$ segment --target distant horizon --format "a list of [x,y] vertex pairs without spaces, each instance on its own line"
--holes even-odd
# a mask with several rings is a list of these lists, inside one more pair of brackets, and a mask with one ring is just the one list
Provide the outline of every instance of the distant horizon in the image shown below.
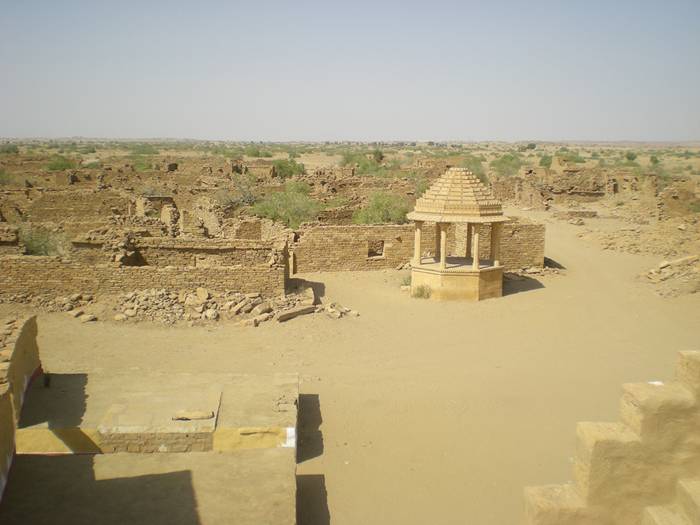
[[445,0],[429,3],[406,0],[342,3],[313,0],[296,3],[274,0],[260,4],[208,0],[195,4],[181,0],[142,2],[98,3],[85,0],[33,0],[6,4],[0,23],[0,108],[0,136],[22,139],[74,137],[127,138],[192,137],[196,140],[251,142],[357,142],[434,140],[441,142],[587,142],[682,143],[700,141],[700,30],[700,1],[672,0],[663,4],[646,0],[556,2],[552,0],[484,2]]
[[367,140],[354,139],[340,140],[282,140],[246,139],[218,139],[178,137],[105,137],[71,136],[44,137],[40,136],[26,137],[6,137],[0,136],[0,142],[45,141],[82,141],[95,142],[102,141],[125,142],[206,142],[241,143],[250,144],[340,144],[344,143],[371,144],[379,143],[384,144],[413,143],[424,145],[431,142],[438,144],[482,144],[486,143],[501,144],[524,144],[531,143],[542,144],[613,145],[635,144],[642,145],[654,145],[659,144],[685,146],[700,146],[700,139],[692,140],[555,140],[524,139],[520,140],[470,140],[448,139],[389,139]]

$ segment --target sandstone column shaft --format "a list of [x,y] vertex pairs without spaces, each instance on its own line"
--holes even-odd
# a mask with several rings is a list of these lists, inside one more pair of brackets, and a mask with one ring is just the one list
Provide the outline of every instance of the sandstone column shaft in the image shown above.
[[441,226],[439,222],[435,222],[435,249],[434,247],[435,260],[437,261],[439,260],[441,256],[440,247],[440,236]]
[[421,242],[423,221],[416,221],[415,224],[414,250],[414,262],[419,265],[421,261]]
[[446,250],[447,234],[447,225],[441,222],[440,227],[440,269],[444,270],[446,266],[446,256],[447,248]]
[[502,223],[493,223],[491,226],[491,258],[494,266],[500,266],[500,251],[501,243]]
[[472,254],[471,252],[472,248],[472,244],[473,226],[471,223],[467,223],[466,240],[466,252],[465,256],[466,258],[470,258]]
[[479,270],[479,231],[475,226],[473,236],[473,263],[472,270]]

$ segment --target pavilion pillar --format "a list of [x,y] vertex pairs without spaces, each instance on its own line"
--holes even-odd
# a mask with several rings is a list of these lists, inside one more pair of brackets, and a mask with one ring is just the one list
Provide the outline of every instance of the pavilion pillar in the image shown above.
[[467,223],[466,240],[466,252],[465,257],[467,258],[471,258],[472,241],[473,227],[472,223]]
[[441,256],[441,223],[437,222],[435,224],[435,236],[434,243],[435,241],[434,252],[435,261],[439,261]]
[[447,240],[447,225],[444,223],[440,223],[440,270],[444,270],[446,267],[446,256],[447,250],[446,246]]
[[472,248],[473,246],[473,261],[472,268],[475,272],[479,270],[479,232],[478,228],[474,228],[473,239]]
[[491,223],[491,238],[490,253],[490,257],[494,266],[500,266],[500,247],[501,243],[502,223]]
[[418,266],[421,262],[421,249],[422,235],[422,231],[423,221],[415,221],[414,244],[414,263]]

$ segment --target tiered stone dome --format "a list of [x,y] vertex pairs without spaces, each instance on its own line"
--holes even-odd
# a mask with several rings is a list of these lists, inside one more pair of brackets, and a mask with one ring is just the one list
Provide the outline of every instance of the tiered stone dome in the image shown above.
[[460,222],[483,223],[505,222],[509,219],[504,216],[501,203],[485,185],[468,169],[451,167],[417,200],[414,211],[408,214],[408,218],[412,220],[435,222]]

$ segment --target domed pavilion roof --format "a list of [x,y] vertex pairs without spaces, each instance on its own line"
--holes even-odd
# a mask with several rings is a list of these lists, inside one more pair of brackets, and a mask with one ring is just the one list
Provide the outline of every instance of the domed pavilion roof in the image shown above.
[[468,169],[451,167],[441,176],[432,185],[417,201],[413,212],[409,213],[407,217],[413,221],[487,223],[504,222],[510,220],[503,215],[501,202],[495,198],[492,191],[488,188]]

